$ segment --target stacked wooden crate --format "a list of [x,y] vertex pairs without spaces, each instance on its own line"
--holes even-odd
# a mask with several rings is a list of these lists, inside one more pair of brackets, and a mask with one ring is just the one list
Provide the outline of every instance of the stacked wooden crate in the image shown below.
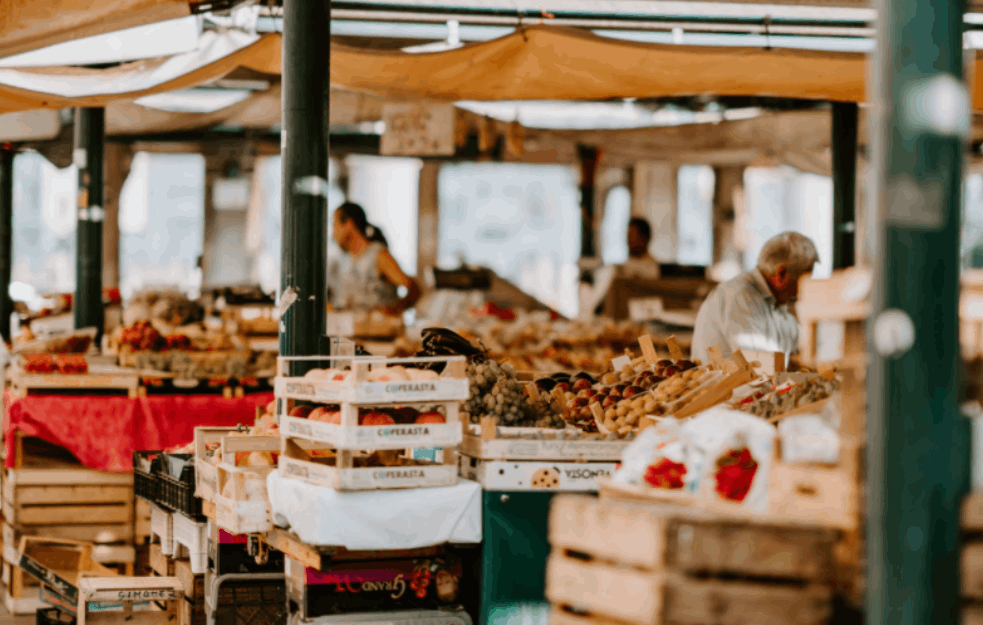
[[552,551],[548,565],[546,595],[552,605],[551,625],[694,623],[767,623],[777,625],[819,625],[826,622],[832,607],[832,592],[829,585],[836,531],[808,523],[713,513],[704,510],[667,505],[637,505],[564,494],[556,499],[551,513],[549,534]]
[[4,471],[1,490],[2,494],[3,577],[7,594],[7,608],[14,613],[33,613],[34,606],[32,584],[17,566],[18,559],[17,546],[23,536],[38,536],[47,538],[86,541],[94,544],[93,557],[95,561],[131,574],[135,561],[134,535],[136,522],[132,474],[119,474],[96,471],[77,466],[48,464],[46,468],[28,466]]

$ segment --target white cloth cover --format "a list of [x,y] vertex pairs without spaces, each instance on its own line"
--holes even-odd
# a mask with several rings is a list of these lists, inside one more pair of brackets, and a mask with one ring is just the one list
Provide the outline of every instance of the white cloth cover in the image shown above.
[[481,487],[477,483],[462,479],[454,487],[343,492],[313,485],[272,472],[267,481],[269,498],[274,521],[278,525],[289,524],[289,528],[305,543],[317,546],[340,546],[350,550],[387,550],[420,548],[448,543],[479,543],[482,539]]

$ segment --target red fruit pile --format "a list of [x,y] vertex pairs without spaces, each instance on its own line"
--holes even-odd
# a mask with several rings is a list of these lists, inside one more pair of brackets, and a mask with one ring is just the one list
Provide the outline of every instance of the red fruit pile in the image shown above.
[[30,374],[44,374],[56,372],[56,365],[53,357],[48,354],[29,354],[25,356],[24,372]]
[[654,487],[658,488],[675,489],[680,489],[684,487],[683,477],[687,472],[685,465],[681,463],[677,463],[667,458],[662,458],[661,460],[649,466],[644,477],[645,481]]
[[746,447],[739,450],[732,450],[717,461],[716,484],[716,492],[726,499],[741,502],[746,498],[759,465]]
[[62,354],[55,357],[55,365],[59,373],[66,374],[86,374],[88,371],[88,365],[84,356],[66,354]]
[[120,344],[128,346],[135,350],[159,350],[163,349],[167,346],[167,342],[149,321],[141,321],[123,330],[120,339]]
[[190,338],[187,335],[173,334],[166,337],[167,349],[184,350],[190,350],[192,346]]

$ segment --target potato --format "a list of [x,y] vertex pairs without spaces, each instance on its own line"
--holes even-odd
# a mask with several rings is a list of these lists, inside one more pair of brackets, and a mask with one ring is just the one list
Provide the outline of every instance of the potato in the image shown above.
[[632,426],[636,425],[639,421],[642,415],[639,413],[631,413],[626,419],[626,423]]
[[623,404],[625,403],[621,403],[617,406],[616,410],[617,416],[620,417],[625,416],[628,412],[628,407]]
[[615,430],[617,427],[616,422],[612,420],[605,420],[604,425],[605,429],[610,430],[608,431]]

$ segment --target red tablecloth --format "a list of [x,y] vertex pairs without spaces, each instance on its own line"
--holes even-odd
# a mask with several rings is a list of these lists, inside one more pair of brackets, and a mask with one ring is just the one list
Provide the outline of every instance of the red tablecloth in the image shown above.
[[87,396],[34,396],[15,398],[8,393],[4,418],[5,443],[7,448],[6,464],[9,469],[14,463],[15,431],[69,449],[86,467],[108,471],[132,471],[132,453],[137,450],[158,450],[192,442],[195,426],[234,426],[238,424],[251,425],[255,419],[257,406],[269,404],[274,398],[272,393],[229,399],[212,396],[158,396],[134,398]]

